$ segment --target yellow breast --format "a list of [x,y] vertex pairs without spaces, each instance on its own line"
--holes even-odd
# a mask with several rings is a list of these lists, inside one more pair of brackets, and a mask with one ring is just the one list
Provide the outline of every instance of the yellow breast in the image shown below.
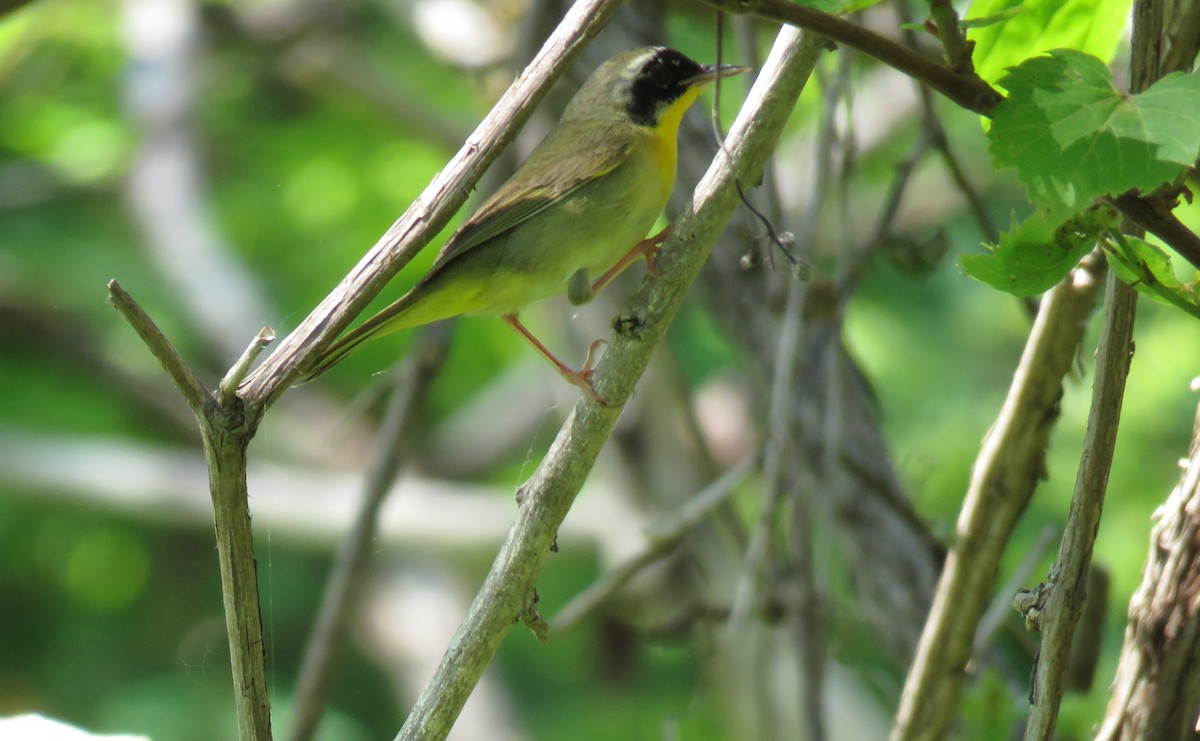
[[657,171],[668,192],[673,188],[677,163],[677,132],[683,116],[701,92],[699,86],[688,90],[671,104],[661,115],[654,129],[651,147],[653,157],[658,169]]

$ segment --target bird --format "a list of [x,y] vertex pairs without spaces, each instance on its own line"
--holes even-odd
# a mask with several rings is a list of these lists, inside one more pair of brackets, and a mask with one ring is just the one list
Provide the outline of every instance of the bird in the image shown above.
[[670,228],[646,238],[668,201],[676,176],[677,134],[682,117],[708,83],[748,71],[746,66],[704,65],[669,47],[651,46],[620,53],[600,65],[572,97],[560,119],[511,177],[464,222],[439,251],[431,268],[410,291],[326,348],[302,369],[304,383],[324,373],[368,339],[459,315],[497,315],[519,333],[568,380],[596,402],[605,403],[592,387],[593,357],[602,340],[591,343],[583,366],[576,371],[561,361],[519,321],[518,312],[535,301],[564,293],[573,305],[585,304],[614,277],[641,257],[653,274],[655,257]]

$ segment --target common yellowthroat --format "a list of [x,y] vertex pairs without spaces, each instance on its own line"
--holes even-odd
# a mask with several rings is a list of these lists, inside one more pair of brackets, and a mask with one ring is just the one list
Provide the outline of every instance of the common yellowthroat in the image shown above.
[[677,51],[657,46],[624,52],[606,61],[592,74],[568,104],[561,119],[510,179],[459,228],[439,252],[430,271],[404,296],[332,344],[306,370],[305,381],[322,374],[369,338],[459,315],[499,315],[553,363],[562,376],[601,403],[591,384],[593,354],[600,341],[592,343],[582,369],[575,371],[560,361],[519,322],[517,312],[532,302],[565,292],[572,303],[581,305],[641,255],[652,271],[654,254],[666,233],[644,239],[668,201],[676,175],[677,131],[683,115],[708,82],[747,71],[747,67],[702,65]]

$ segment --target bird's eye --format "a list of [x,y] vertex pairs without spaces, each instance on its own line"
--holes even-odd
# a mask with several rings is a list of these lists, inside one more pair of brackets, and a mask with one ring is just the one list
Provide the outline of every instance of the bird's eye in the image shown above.
[[663,66],[655,65],[649,72],[649,79],[654,86],[661,89],[668,89],[670,82],[668,71]]

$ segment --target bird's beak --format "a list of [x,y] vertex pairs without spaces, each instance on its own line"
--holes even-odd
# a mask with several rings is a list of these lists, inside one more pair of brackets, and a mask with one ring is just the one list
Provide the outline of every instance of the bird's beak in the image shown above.
[[685,84],[689,87],[707,84],[719,78],[730,77],[750,71],[750,67],[733,65],[723,65],[719,67],[712,65],[707,65],[702,67],[702,71],[693,77],[688,79]]

